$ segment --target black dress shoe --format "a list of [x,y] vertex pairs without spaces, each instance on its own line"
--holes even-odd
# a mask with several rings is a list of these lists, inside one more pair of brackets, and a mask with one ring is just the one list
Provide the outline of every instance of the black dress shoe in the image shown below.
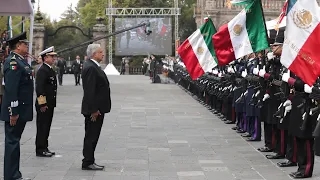
[[293,175],[299,172],[292,172],[288,174],[292,177],[295,176]]
[[246,134],[243,134],[240,136],[245,137],[250,137],[252,136],[248,133],[244,133]]
[[240,133],[245,133],[246,131],[239,129],[235,132],[242,134]]
[[256,139],[252,137],[250,137],[245,140],[247,141],[261,141],[261,139]]
[[50,157],[54,156],[50,153],[45,151],[43,152],[38,152],[37,151],[36,156],[41,157]]
[[263,147],[261,148],[256,149],[261,152],[271,152],[274,150],[268,147]]
[[93,164],[96,165],[96,166],[104,168],[106,166],[99,165],[95,163]]
[[293,162],[292,162],[288,160],[288,161],[283,162],[279,162],[276,164],[280,167],[290,167],[295,166],[298,164]]
[[230,129],[235,130],[239,130],[239,128],[237,127],[233,127]]
[[235,124],[235,122],[228,120],[223,123],[227,124]]
[[279,154],[274,154],[276,155],[266,155],[266,158],[269,159],[284,159],[285,157],[284,156]]
[[104,168],[105,167],[101,167],[94,164],[92,164],[90,165],[85,167],[84,165],[82,168],[82,170],[103,170]]
[[306,176],[304,173],[300,172],[295,172],[297,173],[293,173],[289,175],[295,179],[300,179],[309,178],[312,176]]
[[47,148],[47,152],[53,155],[57,154],[56,153],[51,151],[48,149]]

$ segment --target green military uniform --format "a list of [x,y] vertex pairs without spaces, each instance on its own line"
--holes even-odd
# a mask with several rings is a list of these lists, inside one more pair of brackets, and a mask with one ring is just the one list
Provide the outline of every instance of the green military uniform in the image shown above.
[[[1,109],[1,120],[5,122],[5,144],[4,167],[4,180],[12,180],[21,179],[22,177],[21,173],[19,169],[20,163],[20,142],[21,136],[23,132],[27,121],[32,121],[33,117],[33,97],[34,85],[32,75],[32,69],[30,65],[24,60],[24,57],[12,51],[4,63],[3,68],[5,88]],[[16,44],[20,41],[27,43],[26,38],[26,33],[22,33],[22,34],[9,40],[10,47]],[[19,115],[18,119],[15,126],[10,126],[10,116],[14,116]]]

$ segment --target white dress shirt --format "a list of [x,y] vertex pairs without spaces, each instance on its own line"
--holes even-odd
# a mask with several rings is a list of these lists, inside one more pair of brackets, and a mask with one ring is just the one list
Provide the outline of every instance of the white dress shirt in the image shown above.
[[100,67],[100,65],[96,60],[92,59],[91,59],[96,65]]

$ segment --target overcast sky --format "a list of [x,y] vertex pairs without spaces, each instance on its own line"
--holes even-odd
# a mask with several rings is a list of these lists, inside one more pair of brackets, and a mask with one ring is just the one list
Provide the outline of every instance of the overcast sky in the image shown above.
[[[40,8],[41,12],[43,12],[49,15],[50,15],[51,20],[55,19],[58,20],[60,19],[60,15],[66,10],[68,6],[72,3],[72,5],[74,8],[77,4],[79,0],[40,0]],[[36,1],[35,8],[36,10],[38,7],[38,0],[34,0]]]

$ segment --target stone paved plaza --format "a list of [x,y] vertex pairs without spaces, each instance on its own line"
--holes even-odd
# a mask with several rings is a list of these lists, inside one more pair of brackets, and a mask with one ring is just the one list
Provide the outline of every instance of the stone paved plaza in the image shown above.
[[[289,173],[296,170],[296,167],[280,169],[274,164],[280,160],[267,160],[262,153],[258,152],[256,148],[262,146],[264,142],[256,142],[248,143],[242,137],[231,130],[232,125],[226,125],[179,87],[173,84],[151,84],[147,76],[110,76],[112,99],[112,112],[106,116],[96,152],[96,163],[106,166],[105,170],[98,172],[81,170],[82,150],[84,131],[84,118],[80,113],[82,94],[82,86],[74,86],[74,80],[72,75],[66,75],[64,79],[64,86],[58,88],[58,103],[54,116],[49,142],[51,150],[57,153],[56,157],[50,158],[40,158],[35,156],[35,136],[36,132],[35,121],[28,123],[21,142],[21,170],[24,176],[39,180],[235,180],[285,180],[290,179]],[[3,123],[1,123],[0,173],[3,174],[3,150],[4,142]],[[320,166],[319,159],[317,157],[313,179],[320,179]]]

